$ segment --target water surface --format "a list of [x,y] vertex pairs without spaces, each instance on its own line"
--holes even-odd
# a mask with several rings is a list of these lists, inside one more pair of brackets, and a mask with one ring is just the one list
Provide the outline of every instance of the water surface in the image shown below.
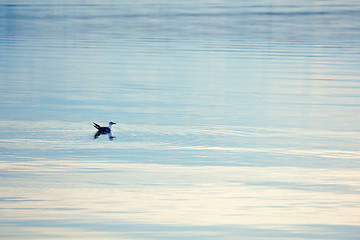
[[[360,4],[356,1],[252,1],[135,1],[50,1],[19,1],[0,1],[0,180],[0,238],[8,239],[240,239],[358,239],[360,235],[360,151]],[[105,125],[114,120],[113,141],[104,135],[95,140],[92,121]]]

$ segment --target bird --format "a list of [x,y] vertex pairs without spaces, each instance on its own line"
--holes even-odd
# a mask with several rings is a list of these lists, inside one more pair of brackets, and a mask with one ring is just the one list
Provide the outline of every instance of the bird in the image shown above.
[[94,138],[95,139],[96,139],[101,135],[108,134],[109,136],[109,140],[113,140],[115,137],[116,136],[112,136],[111,129],[112,125],[117,124],[113,122],[109,122],[109,127],[102,127],[98,124],[94,122],[93,121],[93,125],[98,131],[95,133]]
[[112,132],[111,131],[111,129],[112,125],[117,124],[113,122],[109,122],[109,127],[102,127],[98,124],[94,122],[93,121],[93,126],[97,129],[99,133],[103,133],[103,134]]

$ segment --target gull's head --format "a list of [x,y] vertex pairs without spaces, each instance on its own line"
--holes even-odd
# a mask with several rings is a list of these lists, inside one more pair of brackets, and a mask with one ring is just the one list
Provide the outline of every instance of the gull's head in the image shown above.
[[117,123],[113,122],[109,122],[109,126],[111,126]]

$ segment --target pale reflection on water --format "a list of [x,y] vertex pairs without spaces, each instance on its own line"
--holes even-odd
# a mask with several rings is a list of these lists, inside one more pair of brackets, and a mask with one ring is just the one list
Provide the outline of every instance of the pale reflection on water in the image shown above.
[[[346,139],[346,145],[359,140],[359,134],[336,131],[301,131],[297,129],[268,129],[264,128],[219,126],[214,127],[117,124],[113,131],[120,135],[113,143],[105,139],[92,139],[93,132],[91,123],[66,123],[53,121],[47,122],[1,121],[1,126],[5,135],[14,137],[1,139],[4,159],[0,161],[1,177],[1,227],[7,238],[70,238],[133,239],[154,237],[208,239],[232,238],[240,235],[250,239],[292,239],[327,239],[325,232],[331,231],[335,239],[340,236],[346,239],[355,239],[359,236],[360,208],[360,180],[357,166],[360,156],[357,150],[342,150],[343,146],[328,145],[328,149],[318,147],[328,142],[340,143]],[[289,146],[288,138],[305,139],[305,143]],[[256,142],[270,142],[276,140],[278,145],[256,146]]]
[[[2,224],[12,226],[21,225],[29,219],[37,224],[36,228],[44,235],[58,235],[59,227],[65,232],[60,235],[66,238],[76,237],[76,232],[88,231],[92,234],[101,234],[105,237],[115,235],[121,237],[133,237],[139,235],[132,229],[122,229],[123,224],[139,224],[139,232],[143,225],[156,226],[152,231],[157,234],[159,226],[164,226],[164,230],[171,226],[182,226],[193,238],[202,227],[214,225],[215,229],[203,228],[211,236],[221,237],[221,231],[232,225],[246,226],[258,232],[245,237],[261,237],[261,230],[270,228],[297,236],[300,232],[305,235],[315,236],[319,233],[313,233],[312,225],[327,231],[326,226],[331,226],[333,233],[337,235],[341,229],[337,229],[336,225],[358,226],[360,220],[359,205],[360,181],[357,170],[331,169],[309,169],[290,167],[240,167],[200,166],[196,167],[152,164],[131,164],[100,161],[83,162],[38,160],[26,163],[15,163],[1,162],[1,168],[10,172],[3,182],[1,203],[2,207]],[[22,238],[31,232],[31,224],[19,233]],[[231,229],[231,235],[243,234],[242,227]],[[19,178],[27,178],[26,182],[12,183]],[[262,237],[270,238],[277,237],[271,235]],[[10,173],[17,172],[17,176]]]
[[[0,239],[360,239],[360,233],[360,124],[360,4],[356,1],[241,1],[180,1],[176,2],[154,1],[70,1],[32,2],[17,0],[0,2]],[[113,142],[105,135],[95,139],[96,130],[90,124],[94,121],[102,125],[112,121],[118,122],[113,129]]]

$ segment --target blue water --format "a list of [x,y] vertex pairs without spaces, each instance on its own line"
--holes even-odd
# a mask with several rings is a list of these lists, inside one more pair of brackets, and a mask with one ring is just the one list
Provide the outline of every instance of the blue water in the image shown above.
[[[360,3],[356,1],[208,1],[59,1],[4,1],[0,2],[0,160],[0,239],[341,239],[360,239]],[[94,140],[93,121],[105,126],[113,120],[113,140],[105,134]]]

